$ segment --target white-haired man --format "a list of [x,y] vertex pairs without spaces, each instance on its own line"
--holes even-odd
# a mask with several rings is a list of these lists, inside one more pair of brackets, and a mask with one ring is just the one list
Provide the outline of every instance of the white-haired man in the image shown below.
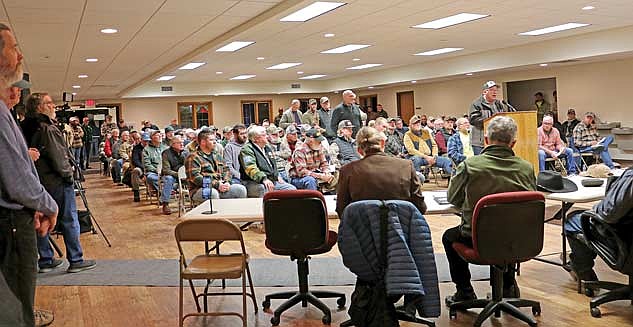
[[297,127],[302,124],[303,124],[302,115],[301,111],[299,109],[301,105],[300,101],[298,99],[294,99],[291,101],[291,105],[283,114],[279,124],[281,128],[286,129],[288,126],[293,125]]
[[545,162],[546,158],[552,158],[557,159],[560,157],[564,156],[566,160],[567,168],[569,174],[577,174],[577,169],[573,155],[573,150],[565,146],[559,132],[556,128],[553,128],[554,120],[552,116],[547,115],[543,117],[541,126],[538,129],[538,143],[539,171],[545,171]]

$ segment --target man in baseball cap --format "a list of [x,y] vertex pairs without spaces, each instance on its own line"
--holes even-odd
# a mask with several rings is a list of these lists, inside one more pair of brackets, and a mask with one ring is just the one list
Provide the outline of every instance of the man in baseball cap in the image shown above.
[[609,135],[605,137],[601,138],[598,133],[594,123],[595,118],[595,114],[589,111],[585,113],[583,119],[573,130],[573,140],[578,151],[582,153],[588,152],[596,154],[600,156],[604,164],[608,166],[610,169],[614,169],[614,164],[608,150],[609,145],[613,142],[613,136]]
[[330,101],[328,97],[322,97],[320,100],[321,107],[318,111],[319,115],[319,125],[324,135],[330,143],[333,141],[336,136],[336,131],[333,130],[331,124],[332,115],[333,111],[330,106]]
[[482,94],[476,99],[472,103],[469,110],[469,120],[472,126],[471,137],[471,144],[473,148],[473,152],[477,155],[483,150],[484,144],[483,121],[498,113],[510,111],[509,107],[505,105],[499,100],[497,99],[497,95],[500,85],[491,79],[482,85]]
[[567,112],[567,120],[564,122],[562,124],[565,140],[566,141],[568,146],[572,147],[574,146],[573,141],[573,131],[580,121],[576,118],[576,114],[575,109],[571,108],[569,108]]
[[298,189],[302,189],[317,190],[319,184],[324,183],[328,189],[333,188],[335,181],[334,175],[329,172],[329,165],[326,159],[325,151],[320,143],[325,139],[318,129],[312,128],[306,132],[305,143],[295,149],[290,165],[289,175],[291,179],[291,183]]
[[343,120],[338,124],[338,128],[337,132],[338,136],[333,142],[338,146],[339,150],[338,155],[338,159],[341,166],[353,161],[359,160],[360,156],[355,147],[354,141],[352,137],[353,130],[354,126],[350,120]]

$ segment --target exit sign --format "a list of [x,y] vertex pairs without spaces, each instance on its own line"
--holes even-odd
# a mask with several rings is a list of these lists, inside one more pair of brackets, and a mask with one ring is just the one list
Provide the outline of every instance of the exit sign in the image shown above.
[[95,107],[95,100],[93,99],[89,99],[85,101],[85,107]]

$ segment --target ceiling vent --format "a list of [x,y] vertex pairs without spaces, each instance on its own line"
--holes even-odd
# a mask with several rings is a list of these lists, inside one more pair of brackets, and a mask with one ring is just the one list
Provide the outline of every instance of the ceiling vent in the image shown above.
[[301,88],[301,84],[297,83],[293,84],[291,84],[291,88],[296,89],[297,89]]
[[173,87],[171,86],[161,86],[161,91],[164,92],[169,92],[173,91]]

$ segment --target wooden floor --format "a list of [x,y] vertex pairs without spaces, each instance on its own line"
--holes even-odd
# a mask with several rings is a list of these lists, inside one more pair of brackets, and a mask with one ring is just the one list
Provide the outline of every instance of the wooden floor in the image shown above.
[[[162,215],[158,207],[143,199],[142,203],[132,203],[132,192],[128,188],[113,185],[110,179],[97,175],[87,175],[86,187],[90,208],[113,245],[109,248],[100,236],[86,233],[81,236],[85,258],[104,259],[176,259],[178,255],[173,234],[174,226],[179,222],[176,212],[170,216]],[[39,286],[36,295],[36,306],[55,311],[55,321],[52,326],[90,327],[95,326],[177,326],[178,302],[178,287]],[[541,301],[542,315],[536,318],[541,326],[633,326],[633,309],[627,301],[602,305],[603,318],[595,319],[589,315],[589,298],[576,293],[574,283],[567,272],[556,266],[530,261],[522,265],[522,274],[517,278],[523,298]],[[320,312],[313,307],[303,308],[297,306],[283,314],[280,326],[322,326]],[[449,216],[426,216],[431,227],[435,252],[443,252],[441,237],[444,230],[459,223],[457,217]],[[263,245],[264,235],[248,230],[244,233],[248,253],[254,258],[273,257]],[[235,317],[191,318],[186,322],[186,326],[241,326],[241,322]],[[444,306],[441,316],[436,321],[437,326],[472,326],[478,312],[458,313],[457,320],[448,320],[448,312]],[[560,252],[560,226],[546,224],[544,253]],[[212,310],[241,311],[241,297],[216,297],[211,304]],[[249,303],[249,326],[270,326],[271,313],[260,310],[256,315]],[[627,282],[625,276],[612,271],[598,259],[597,272],[601,279],[619,282]],[[484,326],[523,326],[521,322],[505,316],[487,321]],[[334,327],[347,319],[346,310],[337,311],[335,301],[328,300],[333,312],[332,318]],[[292,288],[266,288],[256,287],[258,306],[266,294]],[[477,295],[484,296],[489,290],[488,282],[474,282]],[[453,283],[441,283],[440,288],[442,298],[455,292]],[[194,311],[195,307],[190,293],[185,293],[185,310]],[[353,287],[327,287],[327,289],[345,292],[350,297]],[[338,226],[338,220],[330,220],[330,228],[335,230]],[[325,256],[341,256],[335,249]],[[548,203],[549,213],[555,208],[556,203]],[[434,184],[426,184],[424,188],[434,188]],[[279,302],[273,301],[272,308],[276,307]],[[404,322],[401,326],[415,326]],[[231,247],[222,247],[228,251]]]

